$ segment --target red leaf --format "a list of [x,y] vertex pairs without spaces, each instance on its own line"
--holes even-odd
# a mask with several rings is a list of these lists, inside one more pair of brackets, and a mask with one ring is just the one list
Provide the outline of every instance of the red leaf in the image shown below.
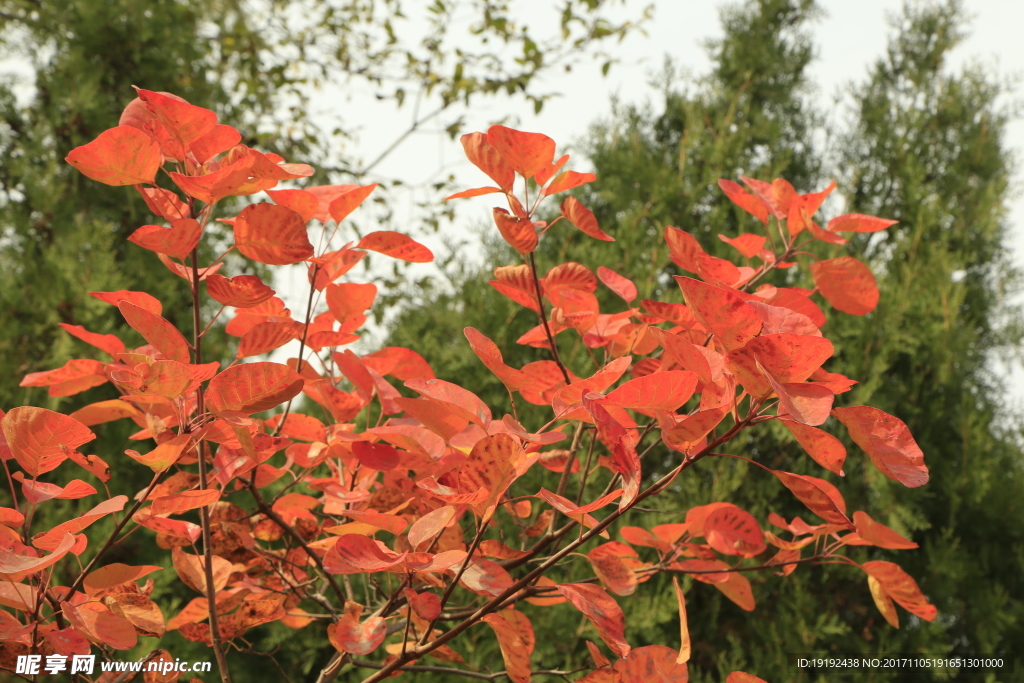
[[[313,416],[290,412],[284,418],[284,424],[279,430],[280,435],[288,438],[312,442],[316,441],[327,442],[326,426],[320,420]],[[283,415],[274,416],[266,422],[267,428],[272,431],[276,429],[281,421]]]
[[652,416],[657,412],[674,412],[691,398],[696,387],[698,379],[695,373],[687,371],[664,371],[627,381],[605,396],[603,403],[614,404]]
[[360,314],[372,307],[377,294],[377,288],[375,284],[338,283],[327,286],[326,301],[331,312],[339,322]]
[[241,134],[236,129],[228,125],[218,124],[189,145],[194,156],[199,164],[204,164],[217,155],[230,149],[241,142]]
[[718,185],[732,202],[758,219],[765,225],[768,221],[768,207],[759,199],[742,188],[739,184],[729,180],[719,179]]
[[879,292],[874,275],[866,265],[853,257],[847,256],[813,263],[810,268],[815,283],[822,295],[836,309],[854,315],[864,315],[873,311],[879,301]]
[[69,534],[77,534],[106,515],[121,511],[128,500],[127,496],[119,495],[102,502],[83,514],[73,519],[61,523],[46,532],[35,535],[32,540],[34,546],[41,549],[53,550],[59,547]]
[[353,211],[360,206],[373,191],[377,187],[377,183],[365,186],[348,186],[352,188],[338,196],[330,202],[328,211],[332,219],[339,223]]
[[592,182],[596,180],[596,176],[591,173],[579,173],[575,171],[566,171],[554,178],[549,185],[542,190],[542,194],[546,196],[556,194]]
[[703,527],[705,536],[709,545],[716,550],[724,554],[746,557],[753,557],[763,552],[766,548],[763,533],[754,517],[747,512],[735,506],[718,508],[707,516]]
[[741,176],[741,179],[762,202],[767,206],[770,213],[779,219],[786,219],[790,205],[798,196],[791,184],[782,179],[775,179],[770,183]]
[[216,376],[210,381],[206,394],[208,406],[216,412],[235,411],[251,414],[270,409],[295,396],[302,390],[304,381],[300,375],[287,366],[270,362],[255,362],[230,367]]
[[749,580],[743,574],[736,572],[727,574],[727,581],[713,583],[712,585],[743,610],[752,612],[755,608],[755,601],[752,592]]
[[403,592],[411,608],[421,619],[430,620],[437,618],[442,612],[440,600],[438,596],[432,593],[423,592],[419,593],[407,588]]
[[[519,131],[496,124],[488,129],[486,140],[512,169],[527,178],[531,178],[552,163],[555,151],[555,142],[546,135]],[[500,179],[494,178],[500,185],[504,185]]]
[[445,197],[444,201],[448,201],[454,199],[465,198],[469,198],[491,194],[503,192],[501,188],[486,186],[487,187],[482,187],[465,190]]
[[860,214],[846,214],[836,217],[830,220],[827,226],[829,231],[836,232],[847,232],[870,233],[876,232],[887,228],[899,222],[898,221]]
[[876,408],[865,406],[847,408],[834,408],[832,414],[846,426],[851,437],[868,455],[875,467],[890,478],[912,488],[926,484],[929,477],[923,453],[903,421]]
[[162,124],[168,133],[183,146],[187,146],[213,130],[218,116],[212,111],[190,104],[179,97],[164,93],[150,91],[136,88],[139,97]]
[[249,182],[255,159],[251,156],[244,156],[227,165],[222,166],[214,172],[199,176],[188,176],[175,172],[170,172],[169,176],[175,184],[190,196],[206,203],[211,204],[243,190],[244,186]]
[[154,516],[179,514],[190,510],[208,506],[219,500],[221,494],[219,490],[209,489],[205,490],[186,491],[173,495],[157,497],[153,502],[150,512]]
[[758,364],[769,380],[776,395],[779,399],[779,416],[788,415],[798,422],[810,426],[817,426],[823,424],[827,419],[833,404],[834,396],[831,390],[819,384],[809,383],[780,383],[769,373]]
[[638,576],[633,569],[641,565],[638,554],[629,546],[623,543],[615,541],[610,541],[594,548],[587,555],[595,573],[604,585],[615,594],[621,596],[628,596],[635,592],[638,582]]
[[380,542],[358,534],[346,534],[339,537],[324,558],[325,567],[329,573],[341,573],[346,574],[367,572],[372,573],[386,570],[397,565],[405,560],[407,553],[395,554]]
[[303,222],[307,223],[316,216],[320,208],[319,198],[311,192],[304,190],[267,190],[266,192],[277,205],[286,207],[299,214]]
[[162,312],[162,305],[159,300],[147,293],[123,290],[119,290],[114,292],[89,292],[91,296],[114,306],[118,306],[122,301],[126,301],[135,305],[154,315],[160,316]]
[[494,208],[492,212],[493,218],[503,238],[509,244],[517,251],[524,255],[531,253],[537,246],[539,239],[534,225],[529,219],[512,216],[507,210],[500,208]]
[[368,234],[360,240],[356,247],[361,249],[365,249],[381,253],[403,261],[414,263],[425,263],[432,262],[434,258],[433,254],[428,248],[402,233],[394,231],[376,231]]
[[75,539],[71,533],[66,533],[61,541],[49,555],[43,557],[27,556],[6,550],[0,550],[0,580],[8,581],[15,583],[34,573],[52,565],[64,557],[71,549],[75,543]]
[[408,534],[408,541],[413,550],[420,548],[432,540],[441,533],[450,525],[456,514],[455,508],[451,506],[444,506],[426,514],[415,522],[410,528]]
[[739,671],[736,671],[729,674],[725,683],[768,683],[762,679],[747,673]]
[[20,466],[33,478],[54,469],[67,457],[65,449],[73,450],[95,438],[95,434],[79,422],[69,417],[43,408],[24,406],[14,408],[5,414],[0,425],[8,447]]
[[473,502],[470,507],[484,520],[489,520],[497,504],[513,481],[521,475],[527,465],[527,457],[517,440],[505,434],[497,434],[479,440],[456,473],[456,478],[460,492],[467,493],[483,490],[487,493],[482,500]]
[[637,298],[638,292],[635,284],[629,279],[604,266],[599,266],[597,272],[600,280],[627,303],[630,303]]
[[686,277],[674,276],[689,308],[705,328],[713,332],[727,350],[739,349],[758,334],[762,327],[762,322],[756,311],[748,305],[740,296],[729,290],[717,287]]
[[314,251],[308,237],[305,223],[300,215],[287,207],[266,203],[248,205],[237,217],[234,224],[234,235],[237,249],[244,255],[256,261],[270,265],[286,265],[300,262],[312,256]]
[[119,126],[103,132],[92,142],[74,149],[66,156],[66,161],[90,179],[112,186],[121,186],[155,182],[156,173],[163,164],[163,157],[159,144],[139,129],[129,126]]
[[642,474],[640,461],[632,437],[621,424],[616,421],[608,411],[597,399],[603,398],[595,394],[585,394],[582,399],[583,406],[592,417],[597,427],[599,437],[612,451],[611,468],[622,476],[624,494],[619,504],[619,509],[622,510],[635,500],[638,494]]
[[510,367],[503,362],[503,356],[495,343],[477,330],[471,327],[464,328],[464,333],[473,351],[484,364],[489,369],[505,384],[509,391],[517,391],[534,383],[534,379],[521,370]]
[[240,359],[267,353],[301,337],[305,326],[300,322],[289,321],[287,322],[266,322],[258,323],[244,334],[241,339],[235,356]]
[[60,327],[73,336],[103,351],[113,358],[125,351],[125,345],[119,338],[114,335],[108,334],[102,334],[90,332],[80,325],[72,325],[64,323],[59,323]]
[[851,529],[855,528],[853,524],[841,510],[836,501],[822,488],[818,484],[821,480],[812,477],[779,471],[772,472],[784,485],[814,513],[827,522],[847,527]]
[[786,427],[812,459],[826,469],[838,475],[843,476],[842,466],[845,460],[847,452],[844,446],[837,438],[822,430],[803,424],[782,419],[782,424]]
[[746,258],[752,258],[758,254],[763,247],[767,238],[763,236],[750,233],[744,233],[733,239],[721,234],[718,235],[719,239],[735,248],[740,254]]
[[461,136],[460,140],[468,159],[497,183],[502,192],[512,192],[514,181],[514,171],[508,164],[499,152],[488,141],[488,136],[482,133],[473,133]]
[[625,616],[618,604],[601,587],[591,584],[570,583],[557,585],[557,590],[591,621],[606,644],[622,657],[628,656],[631,649],[624,636]]
[[613,671],[621,676],[618,683],[688,683],[688,668],[686,664],[677,662],[678,653],[670,648],[660,645],[649,645],[632,650],[626,658],[618,660],[614,665]]
[[699,275],[704,280],[712,284],[718,285],[733,286],[743,279],[742,271],[729,261],[712,256],[706,253],[696,238],[687,232],[671,226],[665,226],[664,237],[670,251],[670,259],[681,268]]
[[725,359],[726,366],[749,393],[762,400],[774,391],[770,381],[758,368],[758,364],[768,371],[777,382],[785,384],[804,381],[833,354],[834,348],[831,342],[823,337],[785,333],[765,335],[752,339],[742,348],[730,352]]
[[189,345],[183,336],[171,322],[128,301],[122,301],[117,305],[127,323],[134,329],[141,334],[146,341],[162,353],[169,359],[185,364],[189,364],[191,359]]
[[855,511],[853,517],[854,522],[857,527],[857,534],[861,540],[868,544],[887,549],[914,549],[920,546],[916,543],[911,541],[892,529],[874,520],[866,513],[862,511]]
[[395,448],[387,444],[381,443],[373,443],[366,441],[357,441],[352,444],[353,455],[367,468],[379,471],[387,471],[396,468],[401,460],[401,456]]
[[934,621],[937,615],[935,606],[929,603],[912,577],[896,564],[884,561],[870,561],[861,565],[862,569],[879,582],[885,593],[908,611],[926,621]]
[[211,274],[206,279],[207,292],[213,299],[226,306],[232,306],[238,308],[251,308],[272,298],[276,292],[262,282],[259,277],[252,275],[238,275],[229,279],[217,274]]
[[592,211],[586,207],[575,197],[569,196],[564,199],[560,207],[562,215],[579,230],[592,238],[604,241],[615,241],[613,237],[601,230]]
[[201,236],[201,227],[196,220],[189,218],[171,220],[171,228],[155,225],[146,225],[133,232],[128,239],[132,242],[144,248],[158,253],[162,253],[180,259],[185,259],[198,244]]
[[188,206],[172,191],[160,188],[146,188],[136,184],[136,188],[152,212],[168,221],[191,217]]
[[[526,616],[512,609],[486,615],[481,620],[491,627],[497,637],[505,664],[507,677],[514,683],[529,683],[531,679],[531,673],[530,660],[534,646],[532,626]],[[529,629],[529,637],[524,639],[520,634],[519,629]],[[515,618],[515,622],[510,622],[506,615]]]

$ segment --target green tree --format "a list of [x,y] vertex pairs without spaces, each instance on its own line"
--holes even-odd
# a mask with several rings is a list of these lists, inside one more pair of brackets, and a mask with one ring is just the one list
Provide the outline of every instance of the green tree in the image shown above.
[[[785,176],[803,193],[820,189],[836,176],[850,211],[897,218],[901,223],[887,233],[816,252],[821,259],[849,253],[870,260],[883,296],[874,314],[861,318],[828,311],[838,354],[829,367],[862,382],[838,401],[840,405],[874,404],[905,419],[924,451],[933,476],[930,485],[908,492],[872,471],[852,442],[844,479],[825,474],[845,495],[851,510],[863,509],[922,544],[899,559],[940,609],[940,619],[928,625],[906,615],[898,632],[882,621],[863,582],[846,568],[801,568],[785,579],[765,575],[754,581],[759,610],[748,616],[713,591],[687,587],[694,651],[691,681],[715,681],[740,668],[770,680],[937,680],[948,673],[856,671],[823,675],[797,671],[789,661],[791,653],[1010,652],[1020,639],[1021,511],[1020,443],[1003,426],[1016,419],[1001,406],[1005,389],[989,370],[993,352],[1022,342],[1019,327],[1000,323],[1021,319],[1005,302],[1016,281],[1005,240],[1010,154],[1003,139],[1008,116],[997,106],[1002,87],[980,67],[951,74],[943,61],[962,35],[964,20],[958,2],[906,9],[885,56],[873,67],[867,82],[852,89],[850,126],[823,150],[810,144],[823,121],[810,102],[805,70],[814,52],[806,24],[816,13],[812,2],[754,0],[723,12],[724,38],[710,46],[713,70],[696,84],[668,80],[662,107],[619,106],[612,120],[596,126],[584,144],[599,179],[581,196],[616,243],[597,243],[567,230],[541,242],[540,267],[565,260],[610,267],[635,279],[642,297],[674,288],[661,230],[669,223],[695,234],[707,250],[725,257],[729,248],[715,238],[758,228],[755,221],[733,207],[716,187],[717,178]],[[396,320],[389,342],[421,348],[440,376],[489,387],[485,400],[510,410],[505,390],[466,350],[461,328],[506,329],[493,336],[513,367],[544,357],[537,351],[511,342],[537,322],[533,314],[480,284],[490,266],[515,262],[515,255],[493,240],[481,271],[453,262],[449,280]],[[746,465],[719,458],[680,479],[671,509],[631,522],[645,526],[679,519],[668,513],[715,500],[731,500],[763,519],[769,510],[802,515],[780,495],[780,486]],[[676,616],[668,585],[645,585],[625,605],[636,644],[676,642]],[[771,465],[824,476],[783,433],[766,429],[733,445],[734,451]],[[585,657],[578,640],[547,644],[547,657]],[[775,274],[773,283],[814,287],[799,268]],[[566,343],[561,353],[580,374],[587,368],[586,354]],[[980,673],[962,672],[957,680],[990,680]],[[603,311],[622,309],[606,291]],[[881,550],[859,559],[891,559]]]

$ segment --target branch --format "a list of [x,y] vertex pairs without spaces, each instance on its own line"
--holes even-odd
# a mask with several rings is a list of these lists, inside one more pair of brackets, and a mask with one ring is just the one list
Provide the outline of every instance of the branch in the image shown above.
[[[210,505],[199,508],[203,545],[203,559],[205,582],[205,590],[209,605],[214,606],[210,611],[209,619],[211,643],[218,666],[222,683],[232,683],[220,635],[219,620],[216,608],[216,590],[213,577]],[[191,288],[193,311],[193,347],[196,365],[202,364],[202,332],[198,259],[198,244],[191,252],[192,275]],[[196,445],[198,458],[200,486],[204,491],[208,488],[207,467],[208,447],[204,440]],[[196,410],[198,416],[205,412],[204,389],[201,383],[196,390]],[[189,198],[190,210],[194,214],[194,200]]]
[[551,331],[545,311],[539,279],[537,272],[534,252],[530,252],[528,256],[531,273],[534,284],[538,306],[538,315],[542,323],[549,345],[553,358],[562,374],[567,385],[570,384],[571,380],[570,376],[560,357],[554,337]]

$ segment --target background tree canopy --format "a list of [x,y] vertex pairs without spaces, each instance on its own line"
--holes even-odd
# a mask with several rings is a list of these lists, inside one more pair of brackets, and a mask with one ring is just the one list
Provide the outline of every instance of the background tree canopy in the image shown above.
[[[1022,345],[1021,314],[1006,303],[1020,281],[1005,244],[1011,158],[1004,139],[1008,118],[997,101],[1004,87],[984,68],[949,71],[945,60],[962,35],[965,20],[958,3],[915,5],[900,16],[893,38],[864,81],[851,87],[846,125],[834,131],[810,96],[816,5],[812,0],[749,0],[722,13],[723,38],[708,47],[713,68],[703,77],[682,79],[668,71],[658,105],[623,104],[581,140],[599,180],[581,196],[616,242],[599,244],[567,231],[541,242],[540,269],[565,260],[608,267],[634,278],[643,298],[675,289],[661,232],[671,224],[695,234],[709,252],[725,256],[730,248],[716,237],[752,229],[754,220],[731,205],[717,188],[718,178],[785,177],[801,192],[819,190],[835,177],[848,210],[899,219],[888,231],[815,252],[821,258],[849,253],[870,262],[883,296],[877,310],[865,318],[827,314],[837,353],[828,369],[861,380],[842,405],[872,404],[905,420],[926,455],[933,479],[923,489],[899,490],[850,450],[847,482],[831,476],[852,506],[881,511],[877,518],[922,545],[900,561],[942,613],[931,625],[911,617],[896,631],[880,620],[867,588],[846,568],[802,567],[788,577],[752,576],[759,610],[750,616],[712,590],[685,581],[694,648],[691,681],[719,681],[738,668],[772,681],[932,681],[931,670],[831,672],[826,678],[797,670],[790,661],[796,653],[1006,653],[1024,641],[1024,477],[1017,417],[1003,408],[1005,388],[990,367],[995,350]],[[403,5],[397,1],[326,3],[276,0],[257,7],[240,2],[0,0],[0,46],[31,57],[37,75],[29,106],[19,106],[11,87],[0,87],[0,368],[0,408],[27,403],[65,410],[108,397],[103,387],[65,400],[15,386],[26,372],[56,367],[82,350],[56,327],[60,321],[110,333],[121,320],[86,292],[146,288],[163,301],[169,317],[189,314],[184,291],[156,261],[128,245],[124,237],[148,219],[141,200],[81,181],[62,161],[68,150],[115,124],[134,84],[171,92],[218,110],[226,122],[262,133],[250,143],[302,161],[325,162],[332,139],[304,114],[305,85],[317,79],[362,79],[399,104],[419,92],[439,93],[446,108],[495,92],[516,92],[540,105],[545,100],[537,76],[582,54],[611,61],[601,46],[633,28],[604,17],[607,1],[565,1],[563,41],[541,45],[512,20],[508,1],[435,2],[425,15],[432,39],[415,45],[402,42]],[[515,368],[541,358],[540,351],[513,343],[536,319],[484,284],[492,266],[516,261],[501,243],[488,239],[486,253],[472,260],[453,250],[439,279],[398,294],[412,302],[390,326],[388,344],[416,347],[441,377],[471,384],[498,414],[510,409],[504,387],[468,351],[462,328],[487,329]],[[730,500],[762,518],[780,505],[780,487],[739,461],[702,461],[641,525],[681,520],[677,512],[713,500]],[[253,651],[270,652],[294,680],[303,680],[332,654],[321,632],[289,630],[278,624],[254,630]],[[679,628],[670,586],[650,582],[625,604],[635,645],[676,642]],[[536,663],[570,670],[587,655],[579,619],[549,625],[567,637],[537,643]],[[730,448],[769,465],[799,452],[789,435],[768,425]],[[479,20],[474,47],[452,42],[451,17],[468,6]],[[463,658],[481,669],[499,655],[489,639],[469,640]],[[173,635],[165,646],[177,657],[202,660],[204,648]],[[346,160],[326,166],[332,178],[359,177],[368,164]],[[128,434],[107,430],[95,448],[117,454]],[[777,270],[775,284],[808,285],[807,273]],[[565,346],[562,356],[582,373],[585,350]],[[128,541],[121,552],[143,562],[146,544]],[[263,669],[237,673],[237,681],[266,680]],[[889,559],[884,551],[862,550],[860,559]],[[518,406],[525,423],[544,421]],[[957,680],[991,680],[966,671]],[[1011,680],[1024,680],[1019,658]],[[496,43],[515,58],[500,61]]]

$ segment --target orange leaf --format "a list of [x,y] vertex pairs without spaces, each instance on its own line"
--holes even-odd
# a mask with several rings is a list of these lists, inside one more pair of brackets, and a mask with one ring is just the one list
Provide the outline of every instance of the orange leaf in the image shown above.
[[226,306],[232,306],[238,308],[251,308],[272,298],[276,292],[262,282],[259,277],[252,275],[238,275],[229,279],[218,274],[211,274],[206,279],[207,292],[213,299]]
[[624,636],[625,616],[618,604],[601,587],[591,584],[570,583],[557,585],[557,590],[591,621],[606,644],[622,657],[628,656],[631,649]]
[[157,497],[153,502],[150,512],[154,516],[178,514],[190,510],[208,506],[220,499],[220,491],[213,489],[186,491],[173,495]]
[[307,222],[313,219],[317,215],[320,205],[318,197],[311,192],[304,190],[267,190],[266,192],[276,204],[286,207],[299,214],[303,222]]
[[876,579],[889,597],[913,614],[926,621],[933,622],[937,615],[937,609],[927,599],[923,594],[914,579],[896,564],[884,561],[869,561],[860,566],[863,570]]
[[135,187],[153,213],[168,221],[191,217],[188,206],[173,191],[160,188],[147,188],[137,184]]
[[90,179],[112,186],[121,186],[155,182],[156,173],[163,164],[163,158],[159,144],[139,129],[129,126],[119,126],[103,132],[92,142],[74,149],[66,156],[66,161]]
[[534,225],[529,219],[512,216],[507,210],[500,208],[494,208],[492,212],[495,223],[506,242],[523,255],[529,254],[536,249],[539,239]]
[[89,292],[90,296],[117,307],[122,301],[126,301],[146,310],[148,312],[158,316],[162,314],[162,305],[159,300],[147,293],[124,290],[120,290],[113,292]]
[[674,412],[691,398],[696,387],[698,379],[695,373],[687,371],[664,371],[627,381],[605,396],[603,403],[619,405],[652,416],[657,412]]
[[746,611],[753,611],[755,608],[755,600],[752,593],[750,582],[743,574],[736,572],[727,574],[727,580],[722,582],[713,583],[712,585],[724,594],[729,599],[742,609]]
[[854,525],[844,513],[835,499],[823,488],[819,484],[822,480],[807,476],[773,470],[772,473],[810,510],[827,522],[855,529]]
[[339,621],[328,626],[328,637],[331,643],[341,652],[346,652],[355,655],[363,655],[370,654],[380,646],[387,634],[387,625],[382,617],[371,617],[364,622],[359,623],[359,613],[348,612]]
[[259,203],[245,207],[237,217],[234,224],[234,235],[237,249],[244,255],[256,261],[270,265],[286,265],[300,262],[312,256],[314,251],[307,235],[306,225],[301,216],[290,208],[268,203]]
[[211,173],[199,176],[188,176],[175,172],[170,172],[169,176],[175,184],[190,196],[206,203],[211,204],[242,190],[249,181],[255,159],[248,155],[242,157],[227,165]]
[[549,185],[542,190],[542,194],[546,196],[556,194],[592,182],[596,180],[596,176],[591,173],[581,173],[574,171],[566,171],[554,178]]
[[718,185],[732,202],[758,219],[765,225],[768,221],[768,208],[760,199],[744,190],[741,185],[730,180],[720,179]]
[[717,551],[729,555],[736,555],[744,557],[753,557],[763,552],[766,548],[764,535],[755,518],[747,512],[736,506],[729,506],[716,509],[709,514],[705,520],[703,528],[708,544]]
[[432,540],[450,525],[456,514],[455,508],[451,506],[443,506],[419,518],[410,528],[408,534],[408,540],[411,547],[415,550]]
[[191,142],[189,146],[198,164],[204,164],[215,156],[232,148],[241,141],[241,134],[234,128],[228,125],[219,124],[214,126],[205,134]]
[[836,217],[830,220],[827,225],[829,231],[836,232],[847,232],[870,233],[876,232],[887,228],[897,223],[899,221],[860,214],[845,214]]
[[815,462],[835,474],[843,476],[842,466],[847,454],[845,447],[837,438],[826,432],[817,428],[788,420],[782,420],[782,424],[797,440],[801,446]]
[[603,584],[616,595],[627,596],[635,592],[638,582],[638,577],[634,570],[640,563],[638,555],[634,549],[623,543],[616,541],[610,541],[594,548],[587,555],[595,573]]
[[[527,178],[531,178],[551,164],[555,151],[555,141],[543,134],[523,132],[495,124],[488,129],[486,140],[512,169]],[[494,178],[499,185],[503,185],[501,180]]]
[[752,258],[758,254],[763,247],[767,237],[748,233],[744,233],[735,238],[729,238],[721,234],[718,235],[719,239],[735,248],[746,258]]
[[0,580],[16,583],[30,575],[54,564],[67,554],[75,543],[75,537],[70,533],[65,533],[60,543],[54,547],[52,552],[48,555],[43,557],[27,556],[6,550],[0,550]]
[[23,406],[14,408],[5,414],[0,424],[8,447],[20,466],[33,478],[54,469],[67,457],[65,449],[75,449],[95,438],[95,434],[73,418],[43,408]]
[[894,628],[899,628],[899,618],[892,599],[885,591],[880,582],[873,576],[868,573],[867,580],[870,592],[877,608],[889,624]]
[[83,583],[86,592],[91,595],[103,590],[123,584],[130,581],[134,581],[156,571],[161,571],[163,567],[150,565],[138,566],[130,566],[120,563],[114,563],[94,570],[87,575]]
[[514,172],[499,152],[488,141],[488,135],[481,133],[471,133],[462,136],[460,140],[469,161],[479,168],[498,184],[500,191],[511,192],[514,184]]
[[782,333],[764,335],[750,340],[741,348],[732,351],[725,357],[725,363],[728,368],[748,392],[758,398],[766,398],[774,391],[771,382],[758,367],[758,363],[779,383],[790,383],[803,382],[833,354],[834,348],[831,342],[823,337]]
[[679,585],[677,577],[673,576],[673,584],[677,599],[679,612],[681,641],[679,653],[676,659],[676,663],[686,663],[691,658],[691,641],[688,628],[688,622],[686,610],[685,597],[683,592]]
[[425,263],[432,262],[434,258],[433,254],[428,248],[402,233],[394,231],[376,231],[368,234],[360,240],[356,247],[361,249],[365,249],[381,253],[403,261],[414,263]]
[[739,349],[759,333],[763,324],[756,311],[739,296],[732,291],[711,285],[686,277],[674,276],[681,290],[687,305],[704,327],[715,334],[727,350]]
[[206,399],[210,408],[218,412],[229,411],[239,411],[251,415],[274,407],[298,394],[303,389],[304,379],[288,366],[270,362],[256,362],[233,366],[219,374],[210,381],[206,394]]
[[923,453],[903,421],[876,408],[865,406],[847,408],[834,408],[832,414],[846,426],[851,437],[868,455],[875,467],[888,477],[911,488],[917,487],[927,483],[929,476]]
[[[185,553],[180,547],[175,546],[172,550],[172,563],[179,577],[185,584],[194,590],[205,595],[207,586],[204,565],[205,558]],[[220,592],[225,586],[233,570],[233,566],[228,560],[213,554],[212,561],[213,589]]]
[[[648,683],[654,681],[661,683],[685,683],[689,680],[687,663],[677,663],[678,653],[670,648],[660,645],[649,645],[631,650],[628,656],[615,662],[612,673],[618,673],[621,677],[615,683]],[[592,683],[612,683],[612,680],[599,680]]]
[[886,549],[914,549],[919,547],[917,543],[911,541],[892,529],[874,520],[866,513],[862,511],[856,511],[852,517],[857,527],[857,535],[867,544]]
[[[502,613],[494,613],[484,616],[481,620],[489,625],[497,637],[505,664],[507,677],[514,683],[529,683],[531,679],[530,659],[533,651],[533,642],[526,642],[520,635],[518,628],[528,628],[532,636],[532,628],[526,616],[513,610],[508,610]],[[510,622],[504,615],[509,613],[515,613],[517,621],[516,625]]]
[[377,286],[371,283],[366,284],[352,283],[338,283],[329,285],[327,289],[326,299],[327,305],[331,312],[339,322],[360,314],[372,307],[377,294]]
[[184,364],[189,364],[191,359],[188,342],[175,326],[164,318],[126,300],[122,300],[117,306],[128,324],[140,334],[150,344],[162,353],[169,359]]
[[445,198],[444,201],[448,201],[454,199],[465,198],[469,198],[491,194],[503,192],[501,188],[488,186],[484,187],[474,188],[452,194]]
[[594,214],[577,199],[572,196],[564,198],[560,208],[562,215],[579,230],[592,238],[604,241],[615,241],[613,237],[601,230]]
[[629,279],[604,266],[599,266],[597,273],[601,281],[628,304],[637,298],[638,292],[635,284]]
[[158,253],[162,253],[180,259],[185,259],[198,244],[201,236],[201,227],[196,220],[189,218],[171,220],[171,227],[167,228],[157,225],[146,225],[136,230],[127,238],[132,242],[144,248]]
[[331,201],[329,205],[329,214],[335,221],[339,223],[353,211],[358,208],[373,191],[377,187],[377,183],[365,186],[349,186],[352,188],[341,194]]
[[235,356],[240,359],[267,353],[301,337],[305,326],[300,322],[289,321],[287,322],[266,322],[258,323],[244,334],[241,339]]
[[846,256],[810,264],[810,269],[815,283],[824,298],[838,310],[854,315],[865,315],[873,311],[879,301],[879,292],[874,275],[864,263],[852,257]]
[[747,673],[739,671],[736,671],[729,674],[725,683],[767,683],[762,679]]
[[117,354],[125,352],[125,345],[119,338],[111,334],[102,334],[90,332],[80,325],[72,325],[65,323],[59,323],[60,327],[73,336],[105,352],[112,358],[116,358]]
[[517,391],[534,383],[534,379],[521,370],[510,367],[503,362],[503,356],[495,343],[473,327],[464,328],[464,333],[473,351],[484,364],[489,369],[502,381],[510,391]]

